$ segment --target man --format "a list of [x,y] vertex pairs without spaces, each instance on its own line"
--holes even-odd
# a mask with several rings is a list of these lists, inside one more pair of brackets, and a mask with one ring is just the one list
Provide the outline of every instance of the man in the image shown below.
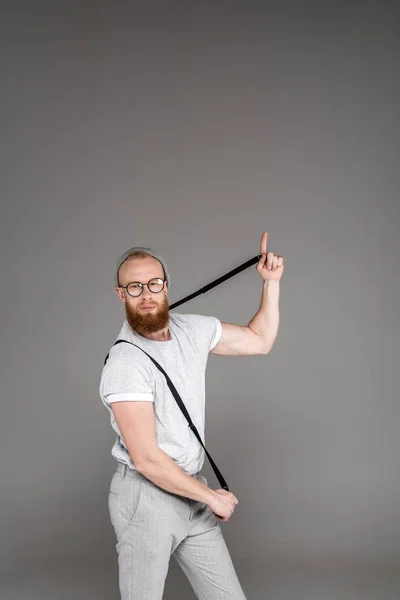
[[[161,600],[171,555],[175,557],[191,584],[197,597],[202,600],[246,600],[217,520],[227,522],[239,501],[234,494],[225,490],[208,488],[206,477],[200,475],[205,453],[171,394],[164,376],[143,351],[129,343],[120,343],[112,347],[101,375],[100,396],[110,413],[111,423],[118,436],[111,452],[118,463],[110,484],[108,500],[111,521],[116,533],[121,600]],[[263,280],[262,298],[259,310],[247,327],[223,322],[215,317],[191,314],[169,313],[167,293],[171,283],[166,261],[149,248],[135,247],[125,252],[118,261],[115,276],[116,293],[125,306],[126,317],[117,339],[127,340],[139,346],[161,364],[177,389],[204,443],[205,389],[205,370],[209,353],[220,355],[254,355],[267,354],[275,342],[279,324],[279,284],[283,271],[283,258],[267,251],[267,232],[261,238],[260,259],[256,268]]]

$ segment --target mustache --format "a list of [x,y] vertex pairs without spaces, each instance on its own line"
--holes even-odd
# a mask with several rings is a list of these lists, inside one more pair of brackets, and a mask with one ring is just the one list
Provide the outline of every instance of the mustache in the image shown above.
[[[127,320],[132,329],[140,334],[153,333],[161,330],[167,326],[169,321],[169,315],[170,309],[168,301],[165,297],[160,303],[153,302],[143,302],[134,308],[126,303],[125,307]],[[146,306],[157,307],[157,311],[147,312],[140,309]]]

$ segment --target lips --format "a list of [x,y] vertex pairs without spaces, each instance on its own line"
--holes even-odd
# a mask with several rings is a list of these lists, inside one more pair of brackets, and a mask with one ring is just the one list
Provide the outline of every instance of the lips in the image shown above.
[[155,305],[143,305],[139,308],[145,309],[149,309],[154,308],[157,306]]

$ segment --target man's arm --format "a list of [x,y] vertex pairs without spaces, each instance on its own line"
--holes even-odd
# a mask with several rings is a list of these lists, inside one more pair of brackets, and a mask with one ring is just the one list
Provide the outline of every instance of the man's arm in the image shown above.
[[259,310],[246,327],[229,323],[222,323],[222,334],[217,344],[210,352],[217,355],[248,355],[267,354],[272,349],[277,336],[279,325],[279,307],[280,281],[283,271],[283,257],[275,256],[272,252],[266,253],[268,233],[263,233],[260,250],[261,257],[256,269],[263,280],[262,296]]
[[188,474],[175,463],[157,444],[153,402],[133,401],[119,401],[110,403],[117,423],[134,465],[139,472],[158,486],[169,492],[209,504],[217,493]]
[[220,339],[215,347],[210,352],[211,354],[222,355],[252,355],[267,354],[272,348],[277,336],[279,325],[279,281],[264,281],[263,286],[262,298],[259,310],[247,326],[242,326],[230,323],[221,322],[222,328],[222,333]]

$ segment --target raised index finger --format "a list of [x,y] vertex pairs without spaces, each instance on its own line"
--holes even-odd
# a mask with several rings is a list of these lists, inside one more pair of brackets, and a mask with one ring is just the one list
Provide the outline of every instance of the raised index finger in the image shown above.
[[264,232],[261,239],[260,250],[260,254],[266,254],[267,252],[267,243],[268,233],[266,232]]

